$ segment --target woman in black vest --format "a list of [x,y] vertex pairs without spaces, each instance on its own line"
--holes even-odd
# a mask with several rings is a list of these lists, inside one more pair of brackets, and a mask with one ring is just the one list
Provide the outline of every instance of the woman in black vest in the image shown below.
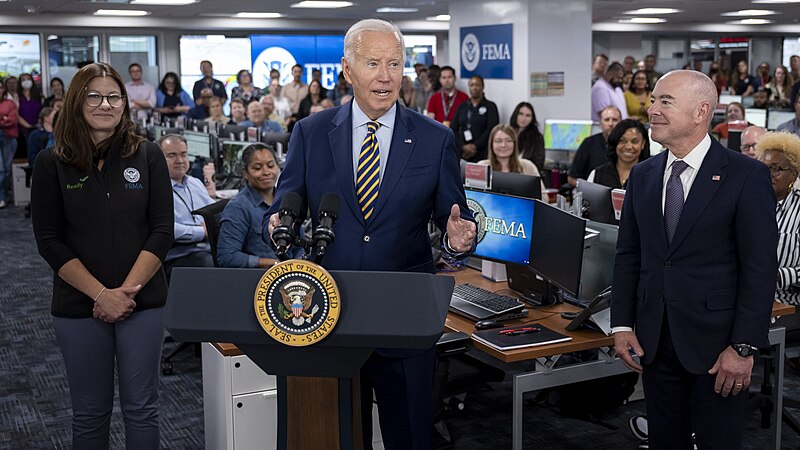
[[608,162],[598,167],[590,173],[587,181],[607,186],[613,189],[619,188],[624,189],[631,170],[634,165],[650,157],[649,141],[647,131],[642,123],[633,119],[626,119],[619,122],[610,133],[608,139]]

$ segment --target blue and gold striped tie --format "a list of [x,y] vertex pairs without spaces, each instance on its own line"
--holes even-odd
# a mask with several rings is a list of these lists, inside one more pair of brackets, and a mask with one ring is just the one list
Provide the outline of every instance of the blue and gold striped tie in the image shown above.
[[375,202],[379,192],[380,176],[380,157],[378,141],[375,133],[380,126],[378,122],[375,121],[366,123],[368,132],[363,141],[360,154],[359,154],[356,183],[356,194],[365,220],[369,219],[373,213]]

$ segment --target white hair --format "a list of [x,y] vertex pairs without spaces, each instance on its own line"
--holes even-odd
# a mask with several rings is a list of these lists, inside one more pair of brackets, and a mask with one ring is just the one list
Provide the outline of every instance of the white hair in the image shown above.
[[356,23],[350,27],[345,36],[344,43],[344,57],[349,64],[354,64],[354,55],[356,42],[361,33],[369,31],[374,32],[384,32],[394,34],[398,41],[402,54],[405,48],[403,35],[398,27],[386,21],[378,19],[365,19]]

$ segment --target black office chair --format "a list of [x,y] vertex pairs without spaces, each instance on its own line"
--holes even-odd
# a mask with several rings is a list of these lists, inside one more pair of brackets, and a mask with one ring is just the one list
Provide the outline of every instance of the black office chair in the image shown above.
[[[217,266],[217,242],[220,230],[220,220],[223,211],[230,199],[223,199],[192,212],[204,218],[206,226],[207,234],[215,267]],[[186,349],[193,348],[196,357],[200,357],[201,348],[199,343],[189,342],[184,342],[162,359],[161,370],[163,375],[169,375],[173,374],[173,366],[172,359]]]

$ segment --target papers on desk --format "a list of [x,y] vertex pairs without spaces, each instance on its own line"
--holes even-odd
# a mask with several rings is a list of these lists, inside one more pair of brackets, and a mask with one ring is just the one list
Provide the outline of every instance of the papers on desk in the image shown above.
[[572,338],[554,331],[537,323],[535,324],[520,324],[497,329],[482,330],[473,332],[472,336],[475,340],[498,350],[509,350],[550,344],[570,341]]

